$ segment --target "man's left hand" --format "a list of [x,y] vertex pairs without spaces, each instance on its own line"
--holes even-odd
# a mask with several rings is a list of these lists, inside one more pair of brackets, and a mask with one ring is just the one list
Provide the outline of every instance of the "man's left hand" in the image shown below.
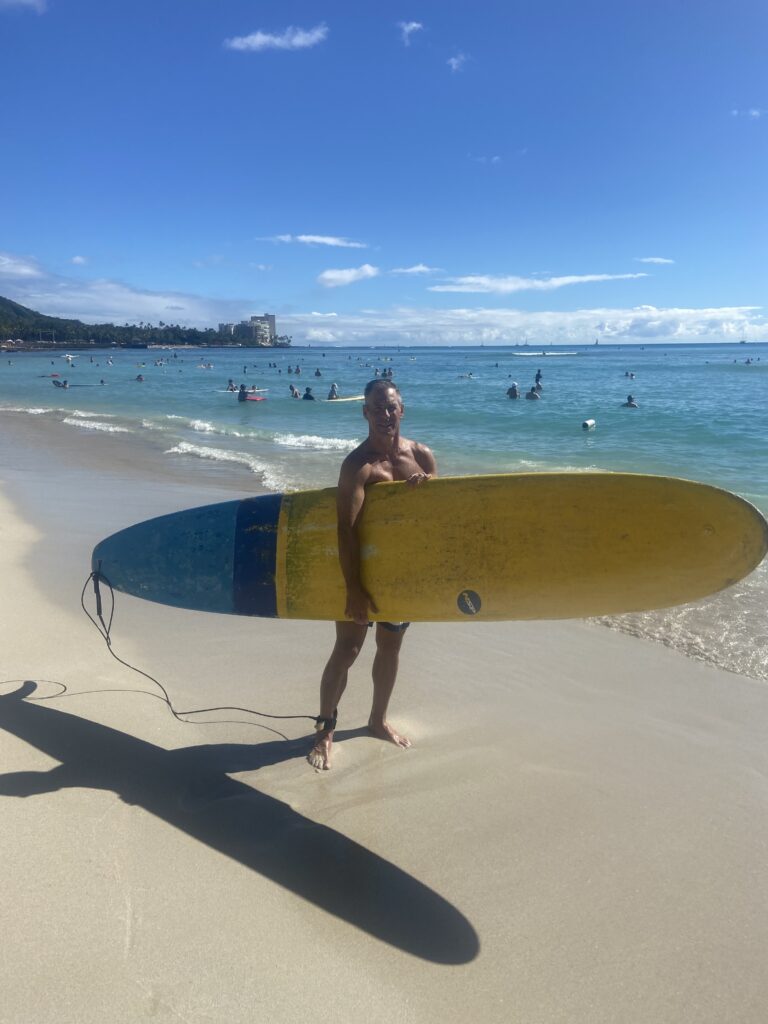
[[407,478],[406,482],[408,486],[415,487],[431,479],[431,474],[420,472],[421,473],[416,473]]

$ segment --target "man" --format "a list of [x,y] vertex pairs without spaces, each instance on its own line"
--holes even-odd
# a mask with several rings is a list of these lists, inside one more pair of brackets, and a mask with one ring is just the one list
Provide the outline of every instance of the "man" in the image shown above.
[[626,402],[622,404],[622,407],[633,408],[638,408],[638,405],[635,400],[632,394],[628,394]]
[[305,389],[305,392],[302,397],[303,400],[309,400],[313,401],[315,400],[311,387],[307,386]]
[[[367,486],[379,482],[403,480],[410,486],[418,486],[437,475],[436,463],[430,448],[400,436],[400,423],[405,411],[396,384],[388,379],[378,378],[366,384],[363,414],[368,423],[368,437],[342,462],[337,493],[339,559],[346,586],[345,620],[336,622],[336,642],[321,679],[319,716],[316,721],[317,737],[307,761],[317,769],[329,769],[338,704],[347,684],[348,671],[358,656],[366,637],[371,613],[377,613],[375,597],[366,590],[361,580],[359,527]],[[385,719],[397,675],[400,649],[408,623],[380,623],[375,624],[376,652],[372,670],[373,700],[368,729],[374,736],[405,748],[410,747],[410,741],[396,732]]]

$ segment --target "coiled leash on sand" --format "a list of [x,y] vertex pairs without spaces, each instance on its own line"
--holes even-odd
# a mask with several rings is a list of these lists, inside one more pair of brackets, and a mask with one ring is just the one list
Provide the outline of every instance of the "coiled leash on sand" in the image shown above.
[[[223,711],[233,711],[276,720],[288,720],[307,719],[314,722],[316,729],[335,728],[337,715],[335,711],[332,719],[325,719],[309,715],[277,715],[237,706],[218,706],[199,709],[178,710],[174,707],[165,686],[148,673],[119,657],[113,650],[111,632],[115,609],[114,590],[108,578],[98,569],[89,574],[82,589],[80,603],[85,614],[97,629],[104,640],[111,656],[122,665],[149,680],[160,690],[160,694],[143,691],[137,691],[162,700],[166,705],[175,719],[186,724],[225,724],[221,721],[200,723],[190,722],[186,716]],[[89,583],[93,584],[96,609],[94,617],[88,610],[85,603],[85,596]],[[101,584],[108,586],[111,605],[108,618],[105,622],[101,588]],[[235,724],[245,724],[254,725],[274,733],[287,741],[289,738],[277,730],[261,723],[235,721]],[[107,691],[88,691],[92,692],[109,692]],[[63,693],[54,696],[60,697]]]

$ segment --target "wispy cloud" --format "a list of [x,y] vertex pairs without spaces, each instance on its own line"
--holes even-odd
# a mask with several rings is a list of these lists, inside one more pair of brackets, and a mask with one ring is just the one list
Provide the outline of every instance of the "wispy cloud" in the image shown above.
[[489,156],[483,155],[475,155],[471,153],[468,153],[468,158],[474,162],[485,165],[497,165],[502,162],[502,158],[498,155]]
[[294,235],[290,234],[280,234],[262,239],[264,240],[283,243],[298,243],[313,246],[321,245],[325,246],[358,249],[368,248],[366,243],[359,242],[336,236],[329,236],[309,234]]
[[395,268],[388,272],[392,274],[405,275],[420,275],[434,273],[440,271],[440,268],[430,267],[422,263],[420,263],[409,267],[399,268]]
[[447,59],[447,63],[450,67],[453,73],[455,73],[461,70],[468,59],[466,55],[461,53]]
[[412,21],[410,22],[399,22],[398,26],[401,31],[402,40],[405,46],[409,46],[411,37],[416,32],[423,30],[423,26],[420,22]]
[[37,11],[39,13],[43,13],[46,9],[46,0],[0,0],[0,10],[12,8],[25,8]]
[[741,109],[736,108],[731,110],[731,116],[736,117],[744,117],[751,120],[759,120],[767,111],[761,108],[755,107],[749,107],[751,108]]
[[205,269],[220,266],[226,261],[223,255],[214,253],[206,257],[198,259],[192,261],[192,265],[197,269]]
[[84,265],[88,262],[86,257],[80,255],[76,255],[72,257],[70,262],[75,265]]
[[263,272],[271,271],[273,268],[273,266],[269,264],[258,263],[254,262],[249,262],[247,266],[251,269]]
[[327,288],[345,286],[362,280],[379,276],[379,269],[366,263],[357,268],[339,269],[329,269],[322,272],[317,279],[320,284]]
[[545,278],[526,278],[515,276],[472,275],[450,278],[446,283],[430,286],[428,290],[435,292],[455,292],[508,294],[524,291],[548,291],[571,285],[647,277],[646,273],[631,273],[629,274],[605,274],[573,275]]
[[44,272],[37,262],[31,259],[15,256],[11,254],[0,253],[0,278],[18,279],[33,278],[44,276]]
[[260,30],[254,33],[244,36],[235,37],[225,40],[224,47],[238,51],[260,52],[271,49],[292,51],[314,47],[326,39],[329,31],[326,25],[322,23],[309,30],[297,28],[290,26],[280,34],[267,33]]
[[647,264],[674,264],[676,260],[660,257],[644,257],[642,258],[636,258],[636,261]]

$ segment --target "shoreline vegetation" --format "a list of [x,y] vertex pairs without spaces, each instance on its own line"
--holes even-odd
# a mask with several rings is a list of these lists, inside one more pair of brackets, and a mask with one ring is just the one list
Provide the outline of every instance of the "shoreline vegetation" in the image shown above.
[[200,329],[161,322],[157,325],[141,322],[137,325],[127,324],[120,326],[110,323],[90,325],[78,320],[48,316],[0,296],[0,351],[38,351],[57,350],[61,347],[84,349],[114,346],[120,348],[181,347],[274,348],[290,348],[291,338],[281,334],[271,341],[235,342],[231,336],[222,334],[212,328]]

